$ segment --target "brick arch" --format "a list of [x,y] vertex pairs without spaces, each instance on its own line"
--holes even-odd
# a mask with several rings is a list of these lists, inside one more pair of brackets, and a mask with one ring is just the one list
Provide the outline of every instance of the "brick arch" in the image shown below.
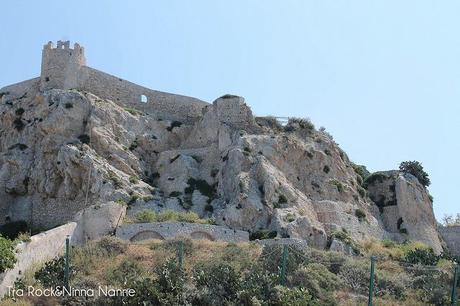
[[139,232],[129,239],[133,242],[138,241],[139,241],[155,239],[160,240],[165,240],[163,236],[157,232],[156,231],[147,230]]
[[190,234],[190,237],[193,239],[204,239],[212,241],[216,240],[215,239],[213,236],[206,232],[202,231],[195,231]]

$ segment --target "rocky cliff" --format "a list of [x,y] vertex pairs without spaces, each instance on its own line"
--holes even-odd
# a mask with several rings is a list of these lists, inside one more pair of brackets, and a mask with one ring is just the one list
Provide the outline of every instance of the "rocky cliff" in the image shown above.
[[[194,211],[204,218],[212,218],[218,224],[249,231],[271,230],[281,237],[302,238],[319,247],[330,246],[333,232],[346,231],[355,240],[377,238],[421,240],[434,248],[438,253],[441,249],[430,200],[424,187],[418,183],[416,178],[396,172],[388,172],[364,181],[358,168],[339,147],[328,133],[316,130],[310,122],[305,120],[291,120],[283,127],[274,118],[255,118],[243,98],[229,95],[223,96],[204,108],[202,116],[191,122],[172,121],[149,115],[82,91],[52,89],[41,92],[31,87],[27,94],[16,98],[4,93],[0,107],[0,224],[24,219],[32,228],[41,229],[49,228],[77,218],[86,220],[94,215],[103,223],[106,210],[109,229],[120,223],[126,206],[128,217],[145,208],[160,211],[166,209]],[[86,213],[89,206],[93,210],[104,209],[97,213]],[[117,209],[104,208],[109,203]]]

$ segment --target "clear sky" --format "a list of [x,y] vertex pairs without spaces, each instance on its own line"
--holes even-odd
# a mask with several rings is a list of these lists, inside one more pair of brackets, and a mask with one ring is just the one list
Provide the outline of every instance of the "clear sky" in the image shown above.
[[194,96],[210,102],[227,92],[244,96],[256,115],[309,117],[318,126],[325,126],[354,162],[366,165],[372,171],[394,169],[404,160],[420,160],[433,181],[430,190],[434,198],[434,208],[438,220],[445,214],[459,212],[460,170],[460,102],[460,1],[387,0],[375,1],[325,0],[271,1],[267,0],[121,1],[82,0],[76,1],[45,1],[3,0],[0,4],[1,17],[0,34],[0,87],[39,75],[42,45],[51,40],[69,40],[85,45],[88,65],[154,89]]

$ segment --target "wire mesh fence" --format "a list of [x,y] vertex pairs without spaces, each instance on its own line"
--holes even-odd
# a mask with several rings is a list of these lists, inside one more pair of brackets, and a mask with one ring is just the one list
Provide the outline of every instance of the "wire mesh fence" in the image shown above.
[[[110,305],[319,305],[458,305],[458,265],[452,261],[440,261],[435,265],[412,264],[404,261],[385,258],[360,256],[349,256],[339,253],[279,244],[263,246],[255,243],[249,243],[242,245],[190,240],[154,241],[143,244],[129,245],[113,237],[72,249],[67,248],[63,260],[56,261],[55,267],[48,266],[48,278],[57,278],[56,284],[78,288],[104,283],[112,287],[133,288],[136,292],[135,297],[67,297],[65,301]],[[103,277],[97,276],[96,270],[104,270]]]

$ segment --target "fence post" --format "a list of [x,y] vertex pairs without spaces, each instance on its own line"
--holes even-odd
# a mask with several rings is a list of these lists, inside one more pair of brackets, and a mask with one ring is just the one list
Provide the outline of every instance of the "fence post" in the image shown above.
[[456,291],[458,278],[459,270],[459,265],[457,264],[454,270],[454,274],[452,290],[451,295],[451,305],[455,306],[457,302],[457,295]]
[[376,258],[375,256],[371,256],[371,261],[370,280],[369,290],[368,301],[368,306],[373,306],[373,300],[374,282],[375,263]]
[[183,268],[183,261],[184,249],[184,245],[183,241],[179,241],[178,248],[178,260],[179,266],[182,270]]
[[71,236],[67,235],[65,245],[65,263],[64,278],[65,288],[68,289],[69,289],[69,282],[70,258],[70,237]]
[[285,286],[286,282],[286,273],[288,254],[288,250],[287,245],[284,245],[283,248],[282,258],[281,269],[280,281],[282,286]]

